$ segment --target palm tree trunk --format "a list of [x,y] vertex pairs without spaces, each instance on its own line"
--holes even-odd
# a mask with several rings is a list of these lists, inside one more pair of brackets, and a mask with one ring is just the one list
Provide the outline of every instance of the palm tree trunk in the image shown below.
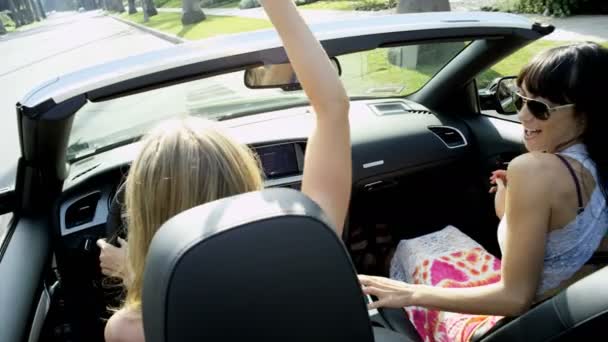
[[13,12],[13,16],[12,18],[15,23],[16,27],[19,27],[25,24],[20,11],[18,7],[17,8],[18,4],[13,0],[8,0],[9,8],[12,14]]
[[41,0],[36,0],[36,1],[38,5],[39,10],[40,8],[40,14],[42,18],[42,19],[46,19],[46,14],[45,9],[43,5]]
[[41,21],[43,19],[42,15],[42,11],[38,4],[38,0],[31,0],[30,2],[34,13],[37,21]]
[[[415,45],[390,49],[388,59],[390,63],[401,68],[416,69],[427,61],[420,56],[428,56],[429,52],[434,52],[438,54],[452,52],[453,47],[446,47],[434,44],[428,45]],[[450,11],[450,5],[449,0],[400,0],[397,9],[397,13],[412,13],[425,12]],[[427,51],[430,49],[434,51]]]
[[32,15],[33,20],[38,21],[42,20],[41,19],[38,14],[35,4],[32,0],[25,0],[28,11],[30,11]]
[[136,5],[135,4],[135,0],[128,0],[128,11],[129,15],[137,13]]
[[146,6],[144,7],[146,11],[148,16],[153,16],[158,14],[158,13],[155,6],[153,1],[151,0],[143,0],[146,4]]
[[399,4],[397,8],[397,13],[410,13],[423,12],[446,11],[450,11],[450,7],[449,0],[400,0]]
[[182,25],[189,25],[197,23],[202,21],[207,18],[201,9],[199,0],[182,0],[182,15],[181,19]]
[[126,11],[122,0],[113,0],[115,3],[115,7],[116,11],[120,13],[124,13]]
[[32,23],[34,19],[33,13],[31,9],[29,0],[16,0],[16,4],[19,12],[20,12],[21,16],[24,25]]

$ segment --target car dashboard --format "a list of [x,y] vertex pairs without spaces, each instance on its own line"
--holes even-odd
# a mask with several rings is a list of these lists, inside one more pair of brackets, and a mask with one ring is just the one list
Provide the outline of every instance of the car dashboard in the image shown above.
[[[353,191],[371,192],[393,184],[396,175],[412,173],[458,160],[464,156],[469,148],[470,132],[463,121],[433,112],[418,103],[402,99],[351,100],[350,113],[353,173]],[[112,200],[119,186],[124,181],[131,163],[139,151],[140,143],[135,142],[73,163],[61,197],[57,204],[57,218],[60,234],[74,247],[90,248],[91,241],[103,234]],[[264,173],[265,187],[283,187],[300,188],[304,164],[307,138],[315,125],[315,116],[310,107],[299,107],[226,120],[219,123],[233,137],[252,148],[258,158]]]

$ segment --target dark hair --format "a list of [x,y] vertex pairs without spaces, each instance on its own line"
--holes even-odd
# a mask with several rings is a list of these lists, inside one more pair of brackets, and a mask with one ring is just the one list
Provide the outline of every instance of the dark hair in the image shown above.
[[607,146],[608,128],[608,92],[606,91],[608,83],[608,50],[595,43],[578,43],[570,45],[553,48],[538,55],[534,58],[523,68],[518,77],[517,84],[520,88],[524,82],[526,90],[533,95],[543,97],[557,104],[575,104],[576,113],[583,115],[586,123],[584,131],[581,138],[597,168],[599,184],[604,197],[608,199],[608,150]]

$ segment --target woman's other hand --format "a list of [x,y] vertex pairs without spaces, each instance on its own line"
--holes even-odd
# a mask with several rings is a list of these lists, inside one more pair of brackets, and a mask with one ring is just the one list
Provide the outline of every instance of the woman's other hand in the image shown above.
[[390,308],[401,308],[414,305],[413,301],[414,285],[391,279],[382,277],[363,275],[358,276],[362,289],[365,294],[377,297],[377,301],[372,302],[367,305],[369,310],[383,307]]
[[100,239],[96,241],[101,251],[100,256],[100,264],[101,270],[104,275],[123,279],[124,282],[127,277],[127,242],[119,237],[118,240],[120,247],[117,247],[108,243],[105,239]]

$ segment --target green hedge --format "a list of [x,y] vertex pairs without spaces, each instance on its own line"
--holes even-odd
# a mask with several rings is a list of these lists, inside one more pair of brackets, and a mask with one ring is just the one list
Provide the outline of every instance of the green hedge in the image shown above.
[[0,11],[0,22],[1,20],[4,26],[8,31],[9,28],[15,28],[15,26],[16,26],[14,22],[9,16],[6,12],[4,12]]
[[604,0],[517,0],[515,1],[512,0],[503,2],[502,7],[499,3],[498,10],[511,11],[522,13],[534,13],[558,16],[566,16],[580,14],[604,14],[608,13],[608,1]]
[[397,7],[398,3],[398,0],[361,0],[354,6],[355,10],[365,11],[369,11],[389,9]]

